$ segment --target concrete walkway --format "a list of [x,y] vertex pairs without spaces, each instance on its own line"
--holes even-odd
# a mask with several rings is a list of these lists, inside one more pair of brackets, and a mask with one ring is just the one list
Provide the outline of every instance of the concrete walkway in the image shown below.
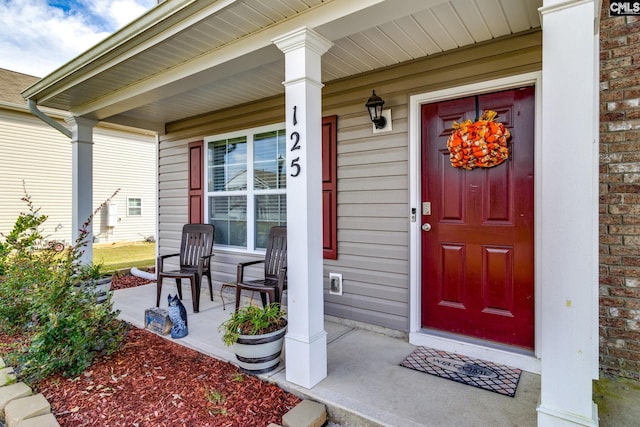
[[[275,372],[262,376],[266,380],[275,382],[281,387],[299,396],[325,404],[331,421],[342,426],[390,426],[399,427],[422,426],[536,426],[536,407],[540,391],[540,380],[538,375],[523,372],[515,398],[508,397],[401,367],[400,363],[415,347],[400,335],[396,337],[339,323],[337,319],[326,319],[325,326],[328,336],[328,376],[311,390],[300,387],[286,381],[284,361]],[[213,303],[203,289],[200,312],[194,314],[191,307],[191,297],[188,286],[183,286],[184,304],[188,312],[189,336],[175,341],[218,359],[235,363],[235,357],[231,348],[224,346],[219,336],[218,327],[229,315],[235,304],[233,294],[225,293],[227,311],[223,311],[219,293],[215,293]],[[114,291],[114,308],[121,311],[120,318],[138,327],[144,327],[144,309],[155,306],[156,284]],[[166,308],[167,294],[176,290],[174,284],[165,284],[160,306]]]

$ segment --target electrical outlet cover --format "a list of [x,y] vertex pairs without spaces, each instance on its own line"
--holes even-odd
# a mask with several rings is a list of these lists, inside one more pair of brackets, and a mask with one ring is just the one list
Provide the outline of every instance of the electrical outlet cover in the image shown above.
[[342,295],[342,274],[336,273],[330,273],[329,275],[330,285],[329,289],[329,293],[333,295]]

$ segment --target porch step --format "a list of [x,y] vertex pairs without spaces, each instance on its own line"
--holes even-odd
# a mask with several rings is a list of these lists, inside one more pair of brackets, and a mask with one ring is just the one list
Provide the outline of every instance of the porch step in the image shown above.
[[284,415],[282,421],[282,426],[275,424],[271,424],[266,427],[332,427],[363,426],[376,427],[381,425],[369,417],[339,406],[326,402],[319,402],[317,397],[305,396],[305,393],[300,390],[288,388],[279,383],[279,386],[289,392],[298,396],[304,400]]
[[[423,424],[417,424],[413,421],[404,417],[400,414],[392,414],[387,412],[380,408],[359,404],[358,402],[345,397],[341,404],[336,403],[335,396],[331,396],[311,395],[305,390],[289,383],[282,383],[278,382],[279,387],[297,396],[305,401],[311,401],[323,407],[326,413],[326,422],[325,427],[349,427],[354,426],[380,427],[390,425],[398,426],[415,427]],[[297,427],[299,424],[291,424],[289,427]],[[300,424],[302,426],[310,426],[316,424]],[[284,423],[285,417],[288,413],[283,418],[283,427],[287,427]],[[297,409],[297,406],[290,411]]]
[[[284,415],[282,419],[283,424],[279,425],[271,422],[267,427],[341,427],[341,425],[328,421],[328,417],[325,405],[309,400],[304,400]],[[352,424],[355,425],[372,425],[370,424]]]
[[284,415],[282,420],[283,424],[283,427],[321,427],[327,419],[326,409],[324,405],[319,403],[308,400],[304,400]]

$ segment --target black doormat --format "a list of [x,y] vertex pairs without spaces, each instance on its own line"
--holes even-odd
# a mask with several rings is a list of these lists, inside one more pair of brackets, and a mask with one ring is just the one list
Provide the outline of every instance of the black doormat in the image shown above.
[[508,396],[514,397],[522,370],[518,369],[443,351],[425,347],[419,347],[400,363],[401,366],[483,389]]

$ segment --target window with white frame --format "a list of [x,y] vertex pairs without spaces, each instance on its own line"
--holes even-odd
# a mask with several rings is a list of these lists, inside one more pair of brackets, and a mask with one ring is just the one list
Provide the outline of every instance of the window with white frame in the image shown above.
[[142,199],[137,197],[128,197],[127,200],[127,216],[141,216],[142,214]]
[[269,230],[272,226],[286,225],[286,189],[285,134],[284,123],[206,138],[206,174],[207,190],[206,217],[209,223],[215,224],[215,245],[251,250],[265,249]]

